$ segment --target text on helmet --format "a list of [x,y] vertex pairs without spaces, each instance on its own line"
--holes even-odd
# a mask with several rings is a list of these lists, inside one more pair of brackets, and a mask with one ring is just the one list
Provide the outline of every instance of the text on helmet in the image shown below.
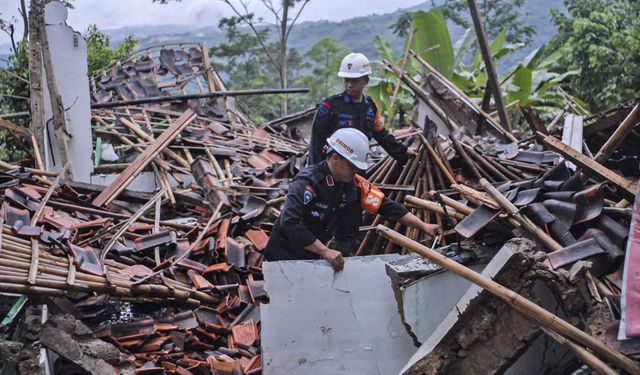
[[338,139],[340,138],[336,139],[336,143],[340,145],[347,151],[350,153],[353,153],[354,151],[351,147],[346,144],[340,139]]

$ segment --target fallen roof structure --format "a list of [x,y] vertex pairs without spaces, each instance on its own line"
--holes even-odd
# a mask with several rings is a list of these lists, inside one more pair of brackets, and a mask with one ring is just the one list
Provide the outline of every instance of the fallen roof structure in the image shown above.
[[[60,84],[61,80],[86,79],[86,72],[60,69],[66,63],[82,64],[82,41],[73,45],[73,33],[64,22],[59,3],[46,5],[52,15],[32,13],[45,27],[36,28],[33,38],[64,38],[65,49],[49,52],[45,42],[36,54],[44,60],[32,69],[33,134],[2,120],[0,124],[32,143],[36,160],[19,164],[0,162],[0,294],[1,371],[38,374],[54,364],[65,370],[95,373],[246,374],[317,371],[322,365],[277,351],[285,338],[297,341],[295,353],[314,353],[314,361],[327,359],[331,351],[316,349],[334,337],[347,340],[343,315],[382,313],[366,300],[366,285],[348,285],[348,275],[336,275],[311,286],[320,288],[330,281],[338,299],[355,298],[359,303],[335,312],[337,318],[309,334],[302,316],[299,327],[278,338],[281,320],[264,329],[261,311],[274,293],[269,311],[310,308],[314,296],[304,293],[305,271],[331,275],[328,266],[293,262],[291,272],[301,281],[289,290],[265,290],[262,252],[290,181],[306,162],[305,124],[311,119],[312,108],[257,126],[235,106],[233,95],[258,93],[227,90],[211,64],[206,46],[187,44],[145,49],[101,75],[71,88]],[[532,109],[521,108],[532,134],[521,140],[414,53],[408,53],[426,69],[421,83],[387,61],[387,65],[417,96],[413,126],[396,131],[396,136],[418,151],[404,166],[375,149],[367,176],[393,200],[407,205],[421,220],[440,224],[443,234],[437,253],[502,282],[499,287],[452,263],[420,259],[420,267],[405,274],[388,270],[391,280],[382,273],[380,254],[401,253],[385,257],[390,264],[415,261],[404,254],[426,241],[422,233],[374,215],[363,217],[362,239],[355,255],[375,256],[347,260],[352,269],[374,268],[377,295],[386,305],[384,314],[401,333],[361,329],[356,346],[368,341],[362,357],[343,352],[345,360],[323,368],[333,372],[368,373],[376,369],[414,373],[518,373],[548,371],[568,374],[586,364],[605,374],[615,367],[636,374],[640,369],[632,359],[640,355],[636,315],[639,282],[629,270],[637,264],[639,160],[638,107],[636,99],[593,117],[562,113],[547,127]],[[394,363],[347,366],[347,362],[389,354],[374,346],[382,339],[400,342]],[[439,285],[447,295],[437,312],[424,298],[422,285]],[[264,268],[275,275],[270,285],[287,285],[288,264],[272,263]],[[557,342],[558,361],[542,361],[547,334]],[[523,296],[554,312],[537,310],[542,320],[520,309]],[[470,281],[443,282],[455,269]],[[417,325],[423,313],[433,318],[427,327]],[[263,359],[262,344],[266,341],[272,351]],[[509,299],[494,290],[510,287]],[[565,136],[556,139],[562,118]],[[83,99],[72,106],[74,95]]]

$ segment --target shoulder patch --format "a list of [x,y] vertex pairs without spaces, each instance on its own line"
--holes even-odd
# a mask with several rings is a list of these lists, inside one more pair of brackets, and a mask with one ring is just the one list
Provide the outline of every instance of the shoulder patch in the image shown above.
[[305,190],[304,192],[303,199],[303,203],[306,205],[312,201],[313,195],[309,190]]
[[323,117],[330,113],[330,104],[325,101],[326,102],[322,102],[318,109],[317,116],[319,117]]
[[305,189],[303,195],[303,202],[305,205],[311,202],[313,198],[317,195],[315,192],[315,191],[311,185],[305,185]]

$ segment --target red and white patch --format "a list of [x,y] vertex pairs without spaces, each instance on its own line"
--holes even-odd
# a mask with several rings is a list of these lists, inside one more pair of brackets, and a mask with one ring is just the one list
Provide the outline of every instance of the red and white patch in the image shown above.
[[328,186],[334,186],[334,181],[332,176],[331,175],[327,175],[329,176],[326,176],[326,182]]

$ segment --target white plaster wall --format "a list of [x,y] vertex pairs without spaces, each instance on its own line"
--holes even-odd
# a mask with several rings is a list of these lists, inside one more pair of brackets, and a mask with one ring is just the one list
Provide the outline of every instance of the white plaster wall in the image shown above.
[[[70,171],[74,180],[89,183],[92,170],[93,172],[90,98],[87,61],[87,49],[85,39],[66,24],[67,14],[67,9],[62,3],[55,1],[45,5],[45,18],[47,34],[56,84],[65,109],[65,119],[67,130],[72,137],[68,144],[71,164]],[[45,145],[40,145],[44,158],[45,165],[48,170],[61,171],[63,167],[60,156],[58,144],[53,126],[50,96],[46,82],[46,72],[42,82],[44,98],[44,120],[47,124],[45,134]]]
[[270,297],[270,303],[261,305],[263,368],[264,375],[295,374],[363,374],[396,374],[416,350],[401,321],[389,278],[385,272],[385,262],[397,259],[397,255],[384,256],[352,257],[345,258],[344,272],[334,273],[326,260],[264,262],[265,289]]

